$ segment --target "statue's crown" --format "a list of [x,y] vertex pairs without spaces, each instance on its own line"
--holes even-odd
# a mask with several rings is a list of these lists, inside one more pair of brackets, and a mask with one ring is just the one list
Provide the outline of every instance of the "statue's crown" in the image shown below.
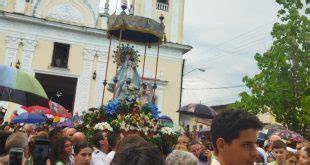
[[[126,44],[122,44],[119,50],[119,46],[117,46],[117,50],[115,51],[113,56],[114,60],[113,62],[116,62],[118,66],[121,66],[125,61],[127,56],[131,62],[132,60],[133,65],[136,67],[137,67],[140,61],[139,59],[140,55],[139,55],[137,50],[135,50],[133,45]],[[119,51],[119,52],[117,51],[118,49]]]

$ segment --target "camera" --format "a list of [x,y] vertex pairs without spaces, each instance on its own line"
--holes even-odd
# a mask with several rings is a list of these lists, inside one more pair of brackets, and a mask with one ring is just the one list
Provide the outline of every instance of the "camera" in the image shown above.
[[23,148],[11,148],[9,152],[9,160],[8,164],[11,165],[21,165],[23,161],[24,156],[24,152]]
[[45,165],[48,158],[49,152],[49,148],[50,142],[48,140],[42,139],[37,139],[35,142],[34,151],[34,155],[33,153],[34,158],[33,161],[33,165]]

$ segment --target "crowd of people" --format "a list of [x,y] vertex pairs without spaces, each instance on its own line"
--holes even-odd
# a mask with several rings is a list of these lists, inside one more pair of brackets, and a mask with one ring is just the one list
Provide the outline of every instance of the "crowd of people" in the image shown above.
[[[272,135],[265,144],[258,143],[257,137],[258,131],[262,129],[262,125],[256,116],[241,110],[228,110],[219,114],[213,119],[210,132],[211,138],[203,138],[203,141],[196,141],[190,138],[185,133],[178,137],[178,141],[168,155],[162,153],[157,146],[152,143],[147,141],[137,134],[132,134],[124,137],[122,133],[116,130],[112,132],[102,131],[96,131],[92,138],[87,140],[84,132],[77,132],[76,128],[62,127],[38,127],[34,125],[26,124],[22,126],[15,124],[2,124],[0,131],[0,164],[7,164],[10,160],[10,151],[15,148],[20,148],[23,152],[23,159],[22,164],[30,165],[35,164],[60,165],[109,165],[119,165],[123,164],[134,165],[203,165],[261,165],[273,164],[282,165],[310,165],[310,147],[309,143],[290,144],[286,142],[277,135]],[[36,148],[39,140],[48,142],[48,155],[38,160],[38,153]],[[39,153],[44,155],[44,148]]]

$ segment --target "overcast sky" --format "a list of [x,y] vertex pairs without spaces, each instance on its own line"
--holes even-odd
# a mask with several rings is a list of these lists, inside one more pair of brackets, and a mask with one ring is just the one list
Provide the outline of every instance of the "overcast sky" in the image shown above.
[[[184,86],[182,104],[195,103],[201,103],[209,105],[218,105],[231,103],[238,99],[238,94],[242,91],[249,90],[243,86],[242,78],[246,75],[253,76],[258,70],[254,58],[255,52],[264,52],[270,47],[272,40],[270,33],[272,28],[273,23],[277,20],[276,15],[280,6],[273,0],[186,0],[185,8],[184,29],[184,43],[193,46],[192,50],[184,56],[186,59],[186,67],[184,79]],[[205,72],[196,70],[188,74],[185,74],[195,68],[204,68]],[[222,87],[238,86],[234,88],[222,88]]]
[[[192,45],[193,49],[183,57],[186,59],[182,104],[183,105],[190,103],[201,103],[209,105],[218,105],[231,103],[238,99],[238,94],[242,91],[249,90],[243,86],[242,79],[245,75],[253,76],[258,71],[254,57],[256,52],[264,52],[270,47],[272,40],[270,34],[273,24],[276,20],[277,11],[280,6],[273,0],[185,0],[184,29],[184,44]],[[110,0],[110,12],[115,10],[115,6],[117,0]],[[187,73],[196,68],[200,68],[205,69],[205,73],[197,70],[187,74]],[[237,86],[234,88],[225,88],[225,87]]]

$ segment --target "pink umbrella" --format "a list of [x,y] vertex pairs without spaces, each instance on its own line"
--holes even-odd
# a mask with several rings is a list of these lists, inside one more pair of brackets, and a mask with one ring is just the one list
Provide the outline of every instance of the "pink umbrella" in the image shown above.
[[291,141],[302,142],[304,140],[302,135],[299,134],[293,131],[289,130],[283,130],[279,132],[278,135],[282,138],[286,140]]
[[45,114],[51,114],[51,115],[53,114],[51,110],[48,108],[41,106],[29,106],[31,107],[22,106],[21,108],[25,110],[30,113]]
[[51,101],[49,101],[49,105],[53,115],[56,116],[62,117],[71,118],[71,114],[69,113],[67,109],[66,109],[61,105],[55,102]]

